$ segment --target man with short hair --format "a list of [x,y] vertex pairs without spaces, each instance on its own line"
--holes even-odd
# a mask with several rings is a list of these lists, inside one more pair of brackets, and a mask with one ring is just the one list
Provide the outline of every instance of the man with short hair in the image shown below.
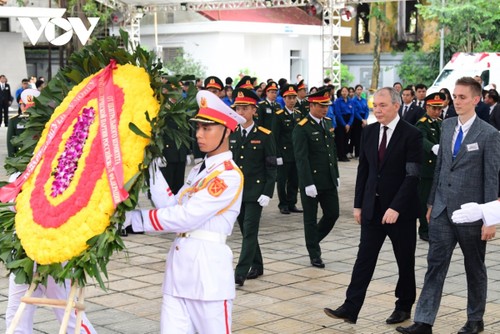
[[18,115],[21,115],[22,112],[21,107],[22,102],[21,99],[21,95],[23,91],[29,88],[30,88],[30,81],[27,79],[22,79],[21,86],[21,87],[16,90],[15,95],[16,102],[17,102],[19,106],[18,109]]
[[399,82],[395,82],[393,85],[393,87],[397,92],[401,94],[403,87],[401,83]]
[[0,74],[0,126],[1,124],[1,118],[3,114],[3,118],[5,127],[9,126],[8,125],[9,115],[8,116],[10,104],[11,105],[14,98],[13,98],[10,86],[7,82],[7,80],[6,76],[2,74],[1,76]]
[[[301,200],[304,211],[303,215],[306,246],[312,266],[319,268],[325,267],[321,257],[320,243],[330,232],[339,216],[339,200],[337,191],[339,174],[337,162],[337,156],[331,119],[325,117],[331,103],[329,90],[322,90],[308,96],[310,107],[310,113],[300,121],[293,131],[292,135],[301,192]],[[323,216],[318,220],[318,203],[323,211]]]
[[308,101],[306,97],[307,93],[307,87],[303,80],[301,80],[297,85],[296,87],[297,91],[297,101],[295,107],[295,108],[299,109],[303,116],[304,118],[309,112],[309,105]]
[[[417,124],[416,123],[425,113],[424,109],[423,109],[416,104],[418,103],[414,101],[415,93],[411,87],[407,87],[402,90],[401,97],[403,103],[402,104],[398,112],[400,117],[404,120],[413,125]],[[425,104],[425,101],[422,103]]]
[[396,300],[394,312],[386,319],[386,323],[393,324],[402,322],[409,318],[416,295],[415,270],[416,222],[418,208],[415,204],[418,200],[417,192],[422,156],[422,134],[415,127],[400,119],[398,112],[401,103],[399,93],[391,87],[385,87],[375,92],[373,112],[378,122],[368,125],[363,131],[355,191],[354,208],[353,212],[355,221],[362,226],[358,252],[344,304],[334,310],[325,307],[324,311],[329,317],[341,319],[350,323],[356,323],[377,263],[377,258],[387,235],[391,241],[398,268],[399,277],[395,291]]
[[500,101],[500,97],[498,93],[495,89],[490,89],[487,94],[485,100],[489,104],[490,108],[490,124],[500,131],[500,105],[498,102]]
[[258,104],[258,108],[256,116],[256,123],[260,126],[272,130],[274,125],[275,112],[281,109],[279,105],[276,101],[278,89],[278,84],[271,80],[267,84],[263,92],[263,99]]
[[425,98],[427,95],[427,86],[424,84],[420,83],[415,86],[415,95],[416,101],[417,106],[425,110]]
[[500,133],[490,125],[478,118],[474,110],[481,97],[481,86],[472,77],[465,77],[457,80],[453,94],[455,107],[458,117],[445,119],[442,124],[440,143],[432,189],[428,199],[429,239],[429,248],[427,257],[428,267],[414,317],[415,323],[408,327],[397,327],[398,332],[408,334],[430,334],[437,315],[441,300],[444,282],[449,268],[453,252],[458,242],[463,255],[467,282],[467,322],[457,333],[464,334],[478,333],[484,330],[483,318],[485,310],[487,290],[487,272],[485,264],[486,243],[495,236],[496,231],[495,226],[489,227],[484,225],[481,219],[472,219],[466,224],[457,225],[452,222],[451,215],[465,203],[474,202],[481,204],[497,199],[500,164]]

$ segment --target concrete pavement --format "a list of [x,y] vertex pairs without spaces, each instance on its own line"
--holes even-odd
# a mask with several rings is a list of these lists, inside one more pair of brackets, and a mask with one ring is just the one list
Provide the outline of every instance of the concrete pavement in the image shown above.
[[[356,325],[329,318],[323,312],[324,307],[335,308],[342,304],[356,256],[360,230],[352,218],[353,193],[357,164],[356,160],[340,163],[341,183],[339,191],[341,215],[332,233],[321,243],[326,269],[316,269],[310,265],[305,246],[301,214],[281,215],[278,210],[276,197],[263,212],[260,233],[260,243],[265,262],[265,274],[255,280],[246,280],[244,287],[238,288],[233,313],[233,334],[273,333],[298,334],[307,333],[395,333],[395,325],[386,325],[385,320],[391,313],[394,307],[394,290],[397,277],[397,269],[390,242],[386,242],[380,254],[377,269],[368,291],[367,298]],[[124,254],[116,255],[108,266],[109,280],[107,293],[94,286],[87,287],[85,301],[88,317],[100,334],[122,333],[127,334],[159,333],[161,291],[166,255],[174,235],[146,235],[131,235],[124,239],[128,249],[128,257]],[[466,322],[466,284],[461,253],[456,249],[446,283],[441,307],[434,329],[434,333],[455,333]],[[489,280],[488,301],[485,319],[485,333],[500,333],[500,243],[498,239],[489,242],[487,258]],[[36,313],[34,333],[57,333],[59,326],[51,310],[46,308],[39,308]],[[417,243],[416,262],[417,286],[421,289],[426,268],[427,243],[419,239]],[[8,283],[5,269],[0,267],[0,332],[5,330],[5,311],[7,303]],[[239,255],[241,236],[236,223],[233,235],[227,240],[234,253],[235,265]],[[5,142],[6,128],[0,128],[0,162],[3,166],[6,149]],[[149,202],[142,198],[141,205],[148,208]],[[6,178],[2,167],[0,180]]]

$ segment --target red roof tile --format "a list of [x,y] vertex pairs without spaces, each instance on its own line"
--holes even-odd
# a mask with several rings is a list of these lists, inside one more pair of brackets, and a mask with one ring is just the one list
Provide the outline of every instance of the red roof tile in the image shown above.
[[236,21],[253,22],[276,23],[290,24],[313,25],[321,25],[321,20],[314,16],[310,16],[306,12],[299,8],[291,7],[285,8],[277,8],[255,9],[231,10],[227,10],[199,11],[200,14],[213,21]]

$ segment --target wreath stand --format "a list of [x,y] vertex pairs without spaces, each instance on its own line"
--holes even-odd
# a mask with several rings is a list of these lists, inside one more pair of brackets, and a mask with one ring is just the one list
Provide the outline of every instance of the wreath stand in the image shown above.
[[[85,310],[84,299],[84,287],[78,287],[78,283],[74,282],[71,287],[70,293],[67,300],[31,297],[38,285],[38,280],[35,278],[26,293],[21,299],[20,305],[6,334],[13,334],[19,322],[27,304],[29,304],[54,308],[61,308],[66,310],[60,327],[59,334],[66,334],[70,316],[72,311],[76,310],[76,317],[75,334],[79,334],[81,330],[81,321],[82,323],[81,314]],[[75,302],[75,297],[78,292],[78,298]]]

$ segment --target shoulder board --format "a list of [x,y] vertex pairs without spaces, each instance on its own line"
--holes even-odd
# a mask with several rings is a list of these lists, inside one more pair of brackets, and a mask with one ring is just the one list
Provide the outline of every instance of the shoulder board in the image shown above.
[[260,126],[258,126],[258,129],[262,132],[263,132],[268,135],[271,133],[271,130],[268,129],[264,127]]
[[443,119],[439,117],[438,116],[437,120],[442,121]]
[[419,120],[418,122],[425,122],[427,119],[425,116],[420,119]]
[[274,113],[277,115],[278,115],[284,112],[284,110],[282,109],[279,110]]
[[262,104],[267,102],[264,100],[260,101],[259,100],[258,104]]
[[301,126],[302,126],[307,123],[308,119],[307,118],[303,118],[298,124]]
[[301,114],[301,111],[298,109],[294,108],[294,112],[300,114]]
[[332,121],[331,120],[331,118],[325,116],[324,119]]

